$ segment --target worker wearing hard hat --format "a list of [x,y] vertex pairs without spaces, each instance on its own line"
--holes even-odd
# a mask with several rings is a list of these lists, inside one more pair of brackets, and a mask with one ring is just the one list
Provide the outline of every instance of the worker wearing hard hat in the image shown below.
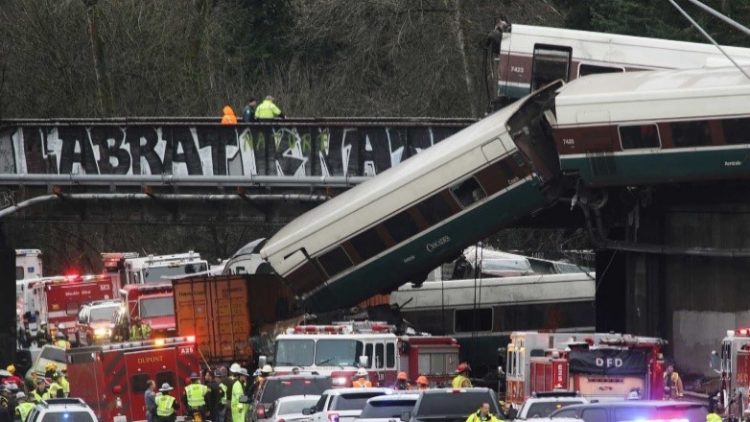
[[162,422],[174,422],[176,419],[176,415],[175,410],[179,409],[179,404],[170,393],[173,389],[169,384],[169,383],[164,382],[155,398],[157,421]]
[[405,391],[411,389],[409,382],[408,377],[406,372],[401,371],[397,375],[397,379],[396,383],[393,388],[394,390]]
[[189,416],[196,411],[200,413],[202,421],[206,419],[206,395],[208,394],[209,390],[207,386],[200,383],[200,376],[196,373],[192,373],[190,377],[190,383],[184,389],[183,400],[187,407]]
[[17,392],[16,395],[16,400],[17,402],[15,410],[15,414],[19,416],[21,422],[26,422],[28,416],[32,409],[34,408],[35,404],[30,401],[27,397],[24,392]]
[[46,399],[46,382],[44,378],[39,378],[36,382],[36,387],[33,391],[31,395],[31,401],[38,403]]
[[422,375],[421,375],[417,378],[416,383],[416,389],[421,391],[429,389],[429,382],[426,376]]
[[469,374],[471,370],[470,366],[467,363],[463,362],[458,365],[457,371],[456,369],[457,375],[453,379],[451,384],[453,389],[467,388],[471,388],[472,384],[469,378]]
[[367,371],[363,368],[359,368],[355,374],[354,379],[352,383],[352,387],[357,388],[367,388],[372,387],[372,383],[369,379],[369,375]]
[[62,378],[62,374],[60,372],[56,372],[52,377],[52,382],[51,382],[47,391],[45,399],[50,398],[63,398],[64,396],[63,389],[60,380]]
[[62,330],[58,330],[55,336],[56,338],[54,345],[65,350],[69,350],[71,346],[71,344],[68,340],[66,335]]
[[267,364],[260,369],[260,372],[254,380],[253,389],[252,391],[255,392],[259,391],[266,379],[273,374],[273,369],[271,365]]
[[231,394],[231,416],[233,422],[244,422],[246,414],[249,408],[249,404],[240,402],[241,397],[245,395],[245,388],[247,384],[249,375],[246,369],[240,367],[235,369],[234,374],[238,377],[232,385]]

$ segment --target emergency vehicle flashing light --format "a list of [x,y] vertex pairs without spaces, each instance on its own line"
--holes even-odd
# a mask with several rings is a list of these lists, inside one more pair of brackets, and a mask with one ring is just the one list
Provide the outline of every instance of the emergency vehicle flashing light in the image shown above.
[[728,335],[731,336],[731,334],[738,335],[736,336],[741,336],[745,337],[750,335],[750,329],[746,328],[742,328],[734,331],[734,333],[732,333],[731,329],[729,332],[728,330]]
[[287,334],[340,334],[389,333],[394,332],[394,327],[383,322],[357,321],[349,322],[336,322],[332,325],[300,325],[287,330]]

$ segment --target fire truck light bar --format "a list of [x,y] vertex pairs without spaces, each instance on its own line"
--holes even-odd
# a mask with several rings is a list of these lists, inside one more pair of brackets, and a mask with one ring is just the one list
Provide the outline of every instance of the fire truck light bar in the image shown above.
[[162,347],[166,345],[185,343],[195,343],[195,336],[189,336],[187,337],[158,338],[151,340],[137,341],[117,343],[113,343],[101,346],[102,351],[118,350],[142,347]]

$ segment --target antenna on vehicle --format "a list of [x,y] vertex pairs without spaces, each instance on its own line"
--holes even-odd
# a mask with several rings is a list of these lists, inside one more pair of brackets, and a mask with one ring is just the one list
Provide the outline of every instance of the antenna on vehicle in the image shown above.
[[[672,5],[707,39],[750,81],[750,75],[709,35],[684,9],[677,4],[675,0],[669,0]],[[723,20],[746,34],[750,35],[750,29],[747,28],[735,21],[715,10],[697,0],[687,0],[705,11]]]

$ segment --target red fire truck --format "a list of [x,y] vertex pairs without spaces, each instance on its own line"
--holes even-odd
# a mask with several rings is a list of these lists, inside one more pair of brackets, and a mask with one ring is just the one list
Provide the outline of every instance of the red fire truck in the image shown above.
[[162,283],[158,284],[133,284],[124,286],[119,292],[127,304],[125,311],[126,315],[117,315],[117,325],[129,324],[135,317],[139,317],[150,326],[154,337],[168,337],[176,335],[176,327],[173,288],[171,283]]
[[92,301],[112,299],[114,296],[114,292],[111,278],[107,276],[95,275],[87,275],[83,276],[71,275],[45,278],[31,285],[32,293],[42,321],[47,321],[49,325],[59,327],[66,331],[69,340],[73,341],[75,337],[77,317],[81,306]]
[[663,383],[664,363],[661,356],[661,348],[666,343],[663,339],[610,333],[563,333],[513,332],[507,351],[506,397],[509,402],[519,405],[532,394],[560,390],[578,391],[582,396],[592,399],[624,399],[632,389],[638,389],[642,398],[663,399]]
[[276,347],[273,361],[275,372],[281,374],[291,373],[294,368],[331,376],[333,387],[350,387],[353,376],[360,366],[367,368],[374,385],[387,386],[395,383],[398,372],[405,371],[413,383],[419,375],[426,375],[433,386],[448,384],[455,372],[458,362],[459,345],[456,340],[450,337],[434,336],[397,336],[394,332],[394,327],[380,322],[343,322],[330,325],[299,325],[276,337]]
[[174,388],[173,394],[179,399],[184,391],[185,381],[192,372],[199,372],[199,358],[194,337],[178,337],[172,338],[74,348],[67,352],[67,368],[71,391],[71,397],[80,397],[94,410],[98,420],[102,422],[145,420],[145,411],[144,394],[148,380],[154,380],[159,387],[165,382]]
[[750,329],[746,328],[727,331],[727,336],[722,340],[720,352],[712,351],[711,362],[711,367],[721,375],[721,383],[720,398],[726,408],[737,411],[727,405],[739,392],[742,397],[741,406],[735,407],[741,409],[742,415],[729,415],[746,421],[750,415],[750,404],[748,396],[750,389]]

